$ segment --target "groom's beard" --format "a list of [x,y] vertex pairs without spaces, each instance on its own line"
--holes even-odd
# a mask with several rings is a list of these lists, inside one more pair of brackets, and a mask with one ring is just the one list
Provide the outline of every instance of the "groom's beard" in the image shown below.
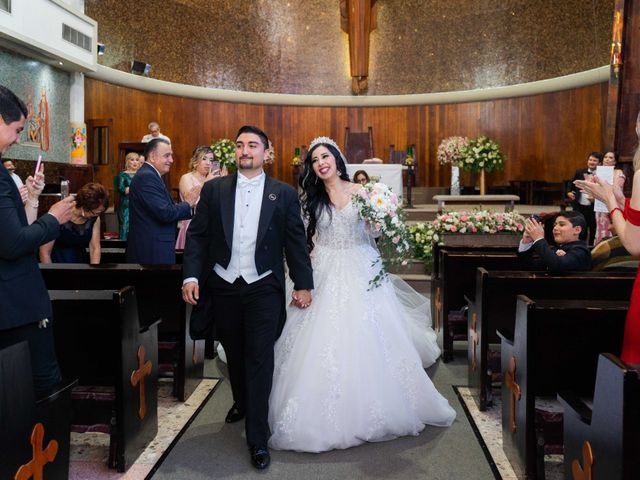
[[254,168],[254,161],[253,157],[247,156],[241,156],[238,162],[238,168],[241,170],[248,169],[250,170]]

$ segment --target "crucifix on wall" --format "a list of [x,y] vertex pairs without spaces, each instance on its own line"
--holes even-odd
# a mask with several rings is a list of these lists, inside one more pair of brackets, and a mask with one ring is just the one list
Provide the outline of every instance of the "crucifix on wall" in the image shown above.
[[376,27],[376,0],[340,0],[341,16],[341,29],[349,35],[350,71],[352,79],[352,93],[356,95],[366,92],[368,85],[368,74],[369,54],[370,34]]

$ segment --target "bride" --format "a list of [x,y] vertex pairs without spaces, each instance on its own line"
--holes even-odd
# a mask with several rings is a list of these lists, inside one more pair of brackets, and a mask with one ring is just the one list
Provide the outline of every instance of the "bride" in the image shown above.
[[[304,163],[302,204],[307,225],[307,242],[311,251],[314,279],[313,304],[307,309],[290,308],[284,329],[275,347],[275,369],[269,409],[269,422],[272,433],[269,444],[272,448],[311,452],[348,448],[365,442],[382,441],[406,435],[417,435],[426,425],[450,426],[455,418],[455,412],[435,388],[423,368],[435,362],[440,353],[433,330],[428,325],[427,300],[401,281],[384,280],[381,286],[368,291],[370,282],[380,265],[373,265],[379,256],[370,232],[350,199],[362,186],[349,182],[344,157],[335,142],[326,136],[312,141]],[[400,281],[401,292],[393,285]]]

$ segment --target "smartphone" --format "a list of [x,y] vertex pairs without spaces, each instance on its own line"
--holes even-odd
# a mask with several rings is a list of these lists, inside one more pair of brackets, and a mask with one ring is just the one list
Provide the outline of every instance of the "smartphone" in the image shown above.
[[542,223],[542,218],[537,214],[532,214],[531,216],[531,220],[532,219],[539,223]]
[[212,176],[216,177],[221,175],[220,161],[213,161],[212,164],[211,168]]
[[40,155],[39,154],[38,159],[36,165],[34,175],[34,179],[35,177],[35,175],[39,172],[42,161],[42,156]]
[[62,180],[60,183],[61,198],[63,199],[69,196],[69,181],[67,180]]

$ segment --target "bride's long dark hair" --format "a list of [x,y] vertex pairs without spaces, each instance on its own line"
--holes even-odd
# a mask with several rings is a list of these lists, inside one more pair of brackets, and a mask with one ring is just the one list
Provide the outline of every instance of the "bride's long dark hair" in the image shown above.
[[316,233],[317,221],[323,210],[327,210],[331,217],[331,202],[323,181],[319,179],[313,169],[312,158],[313,152],[320,146],[324,146],[334,156],[337,170],[340,178],[346,181],[350,181],[341,152],[332,145],[327,143],[318,143],[308,151],[304,161],[304,168],[299,180],[299,184],[302,190],[301,203],[304,217],[307,222],[307,245],[310,252],[314,249],[313,237]]

